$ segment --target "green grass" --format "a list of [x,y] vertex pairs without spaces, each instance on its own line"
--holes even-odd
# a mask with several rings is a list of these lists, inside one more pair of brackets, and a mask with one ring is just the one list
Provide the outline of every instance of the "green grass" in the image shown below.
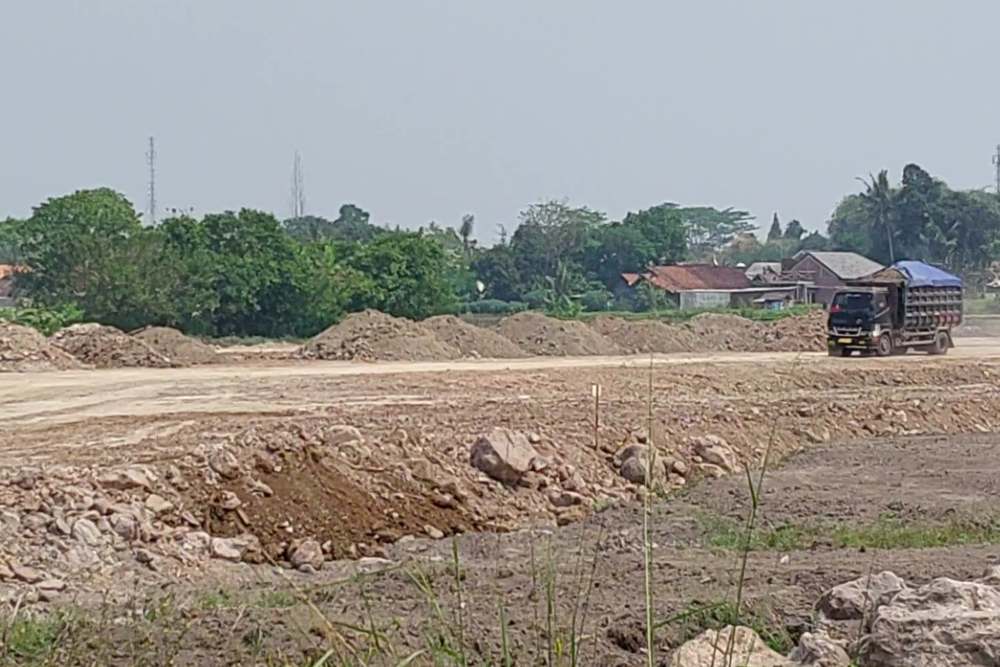
[[967,299],[964,303],[964,311],[966,315],[989,315],[1000,314],[1000,298],[993,296],[988,296],[983,298]]
[[[759,528],[750,539],[750,549],[754,551],[791,551],[808,549],[817,544],[829,544],[836,548],[867,549],[915,549],[967,545],[1000,544],[1000,525],[993,523],[982,525],[961,522],[945,523],[913,523],[890,517],[884,517],[868,524],[820,524],[804,525],[786,524]],[[743,526],[731,520],[705,517],[701,522],[705,543],[712,548],[737,551],[743,548],[745,537]]]
[[706,603],[691,603],[684,609],[656,625],[660,627],[672,625],[680,631],[682,641],[687,641],[696,637],[707,630],[720,630],[730,625],[735,626],[741,625],[753,629],[770,648],[782,654],[787,654],[794,646],[794,641],[782,625],[763,610],[744,607],[741,612],[732,601],[723,600]]
[[0,657],[11,659],[17,664],[39,661],[54,652],[58,645],[59,638],[70,621],[67,617],[61,614],[45,615],[21,615],[4,628],[6,640],[0,648]]
[[585,312],[581,314],[578,319],[588,321],[598,317],[609,316],[632,320],[646,320],[651,319],[663,321],[669,323],[680,323],[688,321],[698,315],[709,313],[718,314],[734,315],[755,321],[772,322],[791,317],[806,315],[817,307],[808,305],[800,305],[781,310],[770,310],[754,308],[722,309],[688,309],[684,310],[672,309],[642,312],[620,311],[603,311]]

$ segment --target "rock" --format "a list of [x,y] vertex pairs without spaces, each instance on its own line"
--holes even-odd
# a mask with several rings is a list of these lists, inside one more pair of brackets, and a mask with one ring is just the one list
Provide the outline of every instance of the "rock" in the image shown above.
[[697,467],[698,472],[707,477],[719,479],[727,475],[729,471],[717,465],[709,463],[700,463]]
[[42,591],[48,591],[53,592],[65,590],[66,585],[63,580],[56,578],[49,578],[41,581],[36,584],[37,588]]
[[499,427],[480,437],[472,447],[470,461],[473,466],[495,480],[511,485],[517,484],[525,473],[532,469],[532,463],[538,454],[522,433]]
[[728,473],[735,472],[739,467],[739,462],[733,450],[723,439],[713,435],[693,439],[694,451],[704,462],[718,466]]
[[221,447],[210,451],[207,457],[207,463],[212,470],[225,479],[236,479],[240,474],[240,469],[239,462],[235,455],[228,449],[224,447]]
[[155,515],[163,514],[174,509],[174,504],[159,495],[154,493],[148,496],[145,502],[145,507]]
[[192,551],[196,553],[203,553],[211,550],[212,543],[212,539],[207,533],[200,531],[194,531],[184,535],[182,542],[182,548],[188,551]]
[[833,620],[860,620],[865,617],[872,618],[877,608],[889,602],[900,592],[906,589],[906,583],[891,571],[884,571],[869,577],[867,576],[836,586],[821,597],[816,606],[817,611],[825,618]]
[[252,562],[260,559],[261,547],[259,540],[251,534],[245,534],[232,538],[212,538],[211,543],[211,552],[214,557],[235,562],[246,560]]
[[155,556],[149,551],[145,549],[140,549],[135,550],[134,554],[136,561],[142,564],[150,564],[155,560]]
[[98,476],[97,480],[97,484],[105,488],[123,491],[140,488],[147,489],[151,486],[151,481],[146,471],[140,468],[132,467],[127,468],[118,469],[105,472]]
[[24,529],[30,531],[41,531],[47,528],[47,526],[54,520],[49,515],[39,512],[32,512],[24,516],[21,521],[21,524]]
[[581,494],[568,491],[557,491],[553,490],[548,497],[551,504],[556,507],[562,508],[576,506],[584,504],[585,499]]
[[87,519],[79,519],[72,525],[72,536],[77,540],[89,546],[94,547],[101,545],[103,543],[103,539],[99,530],[93,522]]
[[324,560],[324,556],[322,546],[314,539],[295,540],[289,548],[289,562],[296,568],[301,570],[307,566],[317,570],[322,567]]
[[364,442],[364,436],[358,428],[347,425],[338,425],[331,427],[325,431],[323,439],[325,445],[335,448],[348,443]]
[[434,540],[439,540],[445,537],[444,533],[439,529],[435,527],[430,525],[425,525],[424,530],[425,534],[430,538]]
[[[794,663],[769,648],[764,642],[752,629],[741,626],[728,626],[719,631],[708,630],[697,637],[687,642],[674,652],[670,663],[670,667],[720,667],[724,665],[730,665],[742,667],[794,667]],[[730,639],[730,635],[735,632],[732,655],[726,654]]]
[[633,484],[645,485],[647,474],[647,469],[642,459],[633,456],[624,460],[620,467],[619,472],[622,477]]
[[0,581],[5,580],[13,580],[15,577],[13,570],[7,564],[0,560]]
[[251,492],[267,497],[273,496],[274,493],[271,487],[262,481],[255,479],[251,479],[249,484]]
[[11,564],[10,569],[16,579],[29,584],[35,584],[45,579],[45,575],[40,571],[30,567],[17,564]]
[[230,491],[223,491],[220,495],[220,501],[219,505],[224,509],[228,511],[233,511],[242,506],[242,502],[236,494]]
[[539,444],[543,441],[540,435],[536,433],[532,433],[528,435],[528,440],[530,444],[535,445]]
[[110,520],[110,523],[113,531],[123,539],[127,541],[133,541],[139,538],[139,527],[137,522],[132,516],[124,514],[113,514]]
[[788,657],[794,664],[812,667],[850,667],[852,661],[844,648],[822,633],[812,633],[806,632],[801,635],[798,645]]
[[679,459],[676,459],[671,462],[671,471],[682,477],[684,477],[688,474],[689,470],[688,465],[684,461]]
[[859,662],[867,667],[949,667],[989,665],[1000,665],[1000,589],[983,583],[939,578],[922,587],[901,590],[890,600],[881,605],[875,613],[869,634],[861,640]]
[[457,509],[458,505],[457,501],[452,495],[445,493],[435,493],[431,499],[433,504],[438,507],[445,509]]

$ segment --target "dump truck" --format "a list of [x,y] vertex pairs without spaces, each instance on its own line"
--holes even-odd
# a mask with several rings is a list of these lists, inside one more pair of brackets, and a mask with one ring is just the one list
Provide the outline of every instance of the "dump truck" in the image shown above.
[[886,356],[905,353],[912,348],[936,355],[946,354],[953,345],[952,330],[963,321],[963,291],[961,279],[939,268],[917,261],[900,261],[867,277],[850,282],[835,294],[829,307],[828,324],[828,351],[831,356],[849,356],[856,352]]

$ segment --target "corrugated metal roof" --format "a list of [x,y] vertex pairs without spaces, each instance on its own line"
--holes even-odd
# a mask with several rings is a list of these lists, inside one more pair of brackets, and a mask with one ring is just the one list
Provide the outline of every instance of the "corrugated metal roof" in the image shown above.
[[714,289],[718,290],[737,289],[750,287],[751,283],[742,270],[737,268],[703,264],[701,265],[676,265],[652,267],[645,276],[651,283],[660,288],[672,292],[700,289]]
[[745,269],[745,275],[752,280],[754,278],[768,271],[775,273],[781,273],[781,262],[755,262]]
[[819,251],[804,251],[798,255],[800,261],[807,256],[811,256],[825,266],[842,280],[853,280],[870,275],[884,268],[882,265],[857,253],[851,252]]

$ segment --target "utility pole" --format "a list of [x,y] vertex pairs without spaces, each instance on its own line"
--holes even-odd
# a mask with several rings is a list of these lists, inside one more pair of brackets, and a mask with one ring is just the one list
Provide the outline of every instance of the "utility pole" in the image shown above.
[[150,224],[155,225],[157,221],[156,182],[156,162],[155,140],[153,136],[149,137],[148,150],[146,155],[149,172],[148,191],[148,209]]
[[997,151],[994,155],[992,160],[995,167],[996,173],[996,190],[998,195],[1000,195],[1000,145],[997,145]]
[[294,158],[291,191],[291,200],[292,218],[297,219],[305,216],[306,201],[304,183],[304,176],[300,151],[295,151]]

